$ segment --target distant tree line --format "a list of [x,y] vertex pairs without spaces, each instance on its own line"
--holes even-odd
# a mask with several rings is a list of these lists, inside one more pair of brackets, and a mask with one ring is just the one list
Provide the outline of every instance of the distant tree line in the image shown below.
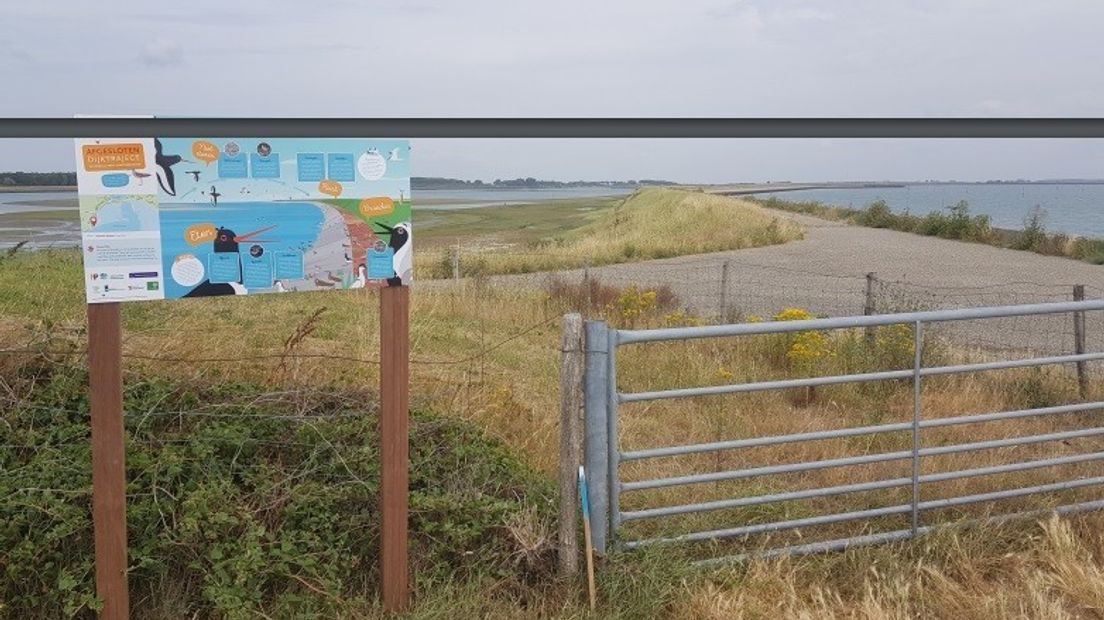
[[27,172],[17,171],[15,172],[0,172],[0,186],[71,186],[76,185],[76,172]]
[[496,188],[513,189],[545,189],[583,187],[598,187],[631,188],[643,186],[657,186],[676,185],[672,181],[653,179],[646,179],[622,181],[562,181],[540,180],[533,177],[510,179],[496,179],[492,182],[485,182],[481,180],[468,180],[440,177],[411,177],[412,189],[492,189]]
[[[633,188],[643,186],[657,186],[676,185],[672,181],[653,179],[646,179],[622,181],[564,181],[540,180],[533,177],[510,179],[496,179],[492,182],[485,182],[481,180],[468,180],[440,177],[412,177],[411,184],[413,189],[489,189],[498,188],[521,189],[539,189],[585,187]],[[76,186],[76,172],[18,172],[0,172],[0,186]]]

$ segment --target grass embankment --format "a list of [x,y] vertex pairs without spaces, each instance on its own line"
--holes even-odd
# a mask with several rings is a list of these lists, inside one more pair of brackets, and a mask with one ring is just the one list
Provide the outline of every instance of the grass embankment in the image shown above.
[[1044,211],[1036,209],[1025,219],[1023,230],[1011,230],[993,228],[987,215],[971,215],[966,200],[946,208],[946,212],[935,211],[923,216],[893,212],[884,201],[878,200],[862,209],[832,206],[814,201],[790,201],[774,197],[763,199],[749,199],[764,207],[876,228],[884,228],[928,236],[982,243],[994,246],[1074,259],[1096,264],[1104,264],[1104,240],[1046,232]]
[[[124,305],[135,608],[146,617],[221,615],[227,617],[376,616],[373,405],[377,366],[355,360],[378,354],[375,292],[346,292]],[[549,486],[558,456],[557,316],[574,308],[634,327],[695,323],[665,291],[608,288],[592,281],[592,292],[557,284],[541,295],[472,286],[413,290],[413,398],[417,415],[413,437],[417,499],[413,520],[419,576],[414,617],[585,617],[584,588],[555,579],[550,572]],[[614,558],[599,571],[601,617],[963,617],[1085,615],[1104,601],[1100,548],[1104,548],[1104,519],[1089,516],[1068,524],[1024,524],[946,533],[916,542],[794,560],[762,561],[704,572],[687,569],[687,559],[726,552],[730,547],[661,548]],[[23,618],[45,603],[45,617],[88,602],[90,583],[84,375],[24,358],[4,357],[0,395],[1,568],[5,571],[0,613]],[[621,448],[628,449],[911,420],[911,386],[904,382],[656,402],[623,407]],[[911,331],[879,330],[872,341],[854,332],[627,347],[619,357],[621,390],[629,391],[906,367],[912,356]],[[78,252],[36,252],[0,260],[0,339],[7,347],[28,344],[59,365],[72,357],[56,352],[83,346],[83,296]],[[1017,371],[925,379],[924,410],[926,419],[1074,401],[1077,385],[1067,373]],[[911,439],[902,433],[637,463],[623,469],[628,480],[904,449]],[[907,476],[907,461],[623,495],[628,509]],[[639,537],[898,504],[908,491],[892,490],[629,524],[628,536]],[[1104,449],[1095,438],[925,459],[925,472]],[[1070,416],[925,430],[925,445],[948,444],[1089,425]],[[925,486],[925,500],[1095,473],[1085,464]],[[929,363],[975,357],[980,354],[931,346]],[[927,522],[985,513],[984,505],[924,515]],[[801,541],[859,531],[840,527],[802,530]],[[905,517],[878,521],[879,528],[900,529]],[[1026,499],[1003,504],[1000,509],[1040,505]],[[1080,490],[1060,497],[1064,503],[1091,496]],[[796,541],[779,535],[772,544]]]
[[[428,233],[419,233],[419,244],[428,236],[429,244],[418,246],[419,259],[415,267],[423,278],[443,278],[452,277],[452,257],[448,242],[461,242],[460,267],[462,275],[510,274],[567,269],[772,245],[802,237],[799,226],[780,219],[750,202],[723,196],[665,188],[647,188],[610,205],[608,201],[593,203],[593,208],[573,203],[432,212]],[[472,230],[484,235],[478,244],[464,242]]]

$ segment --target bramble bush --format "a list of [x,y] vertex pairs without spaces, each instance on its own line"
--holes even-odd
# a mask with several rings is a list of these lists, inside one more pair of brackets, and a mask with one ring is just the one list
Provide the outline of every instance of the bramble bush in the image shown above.
[[[125,385],[130,582],[134,614],[153,617],[328,617],[374,606],[378,577],[378,426],[372,394],[330,391],[269,393],[258,387],[234,383],[191,385],[132,378]],[[0,617],[26,618],[90,617],[95,609],[91,512],[87,377],[81,370],[40,363],[24,365],[3,377],[13,396],[0,402]],[[551,572],[555,554],[547,533],[554,517],[554,486],[470,425],[418,411],[411,416],[411,561],[423,582],[448,582],[454,579],[527,582]]]

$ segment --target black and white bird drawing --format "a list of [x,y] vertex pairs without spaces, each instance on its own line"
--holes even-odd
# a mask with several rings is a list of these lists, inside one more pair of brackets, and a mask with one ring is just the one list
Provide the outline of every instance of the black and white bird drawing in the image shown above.
[[161,189],[171,196],[176,196],[175,177],[172,166],[185,160],[179,155],[164,155],[162,144],[159,139],[154,138],[155,154],[155,173]]
[[411,224],[407,222],[397,224],[393,227],[377,222],[376,225],[384,229],[377,234],[389,235],[388,246],[394,251],[393,262],[393,268],[395,275],[387,280],[388,286],[397,286],[408,285],[412,280],[413,271],[412,248],[412,239]]

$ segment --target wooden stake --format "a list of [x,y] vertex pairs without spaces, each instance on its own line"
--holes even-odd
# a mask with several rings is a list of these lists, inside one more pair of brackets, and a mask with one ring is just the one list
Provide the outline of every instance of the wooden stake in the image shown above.
[[[877,278],[875,272],[871,272],[866,274],[863,314],[867,316],[873,315],[876,311],[874,289]],[[867,345],[872,348],[875,346],[876,338],[875,328],[871,327],[865,327],[864,332]]]
[[91,447],[96,594],[105,603],[99,617],[105,620],[125,620],[129,615],[127,572],[126,486],[121,357],[121,316],[119,302],[87,305],[88,329],[88,354],[91,412]]
[[722,324],[730,322],[729,318],[728,303],[728,293],[729,271],[730,266],[729,261],[725,261],[722,265],[719,292],[719,317]]
[[[1073,312],[1074,345],[1075,353],[1080,355],[1086,353],[1085,313],[1083,311]],[[1080,361],[1075,363],[1078,382],[1080,399],[1089,400],[1089,382],[1086,362]],[[1078,284],[1073,286],[1073,301],[1085,301],[1085,285]]]
[[387,612],[403,611],[409,603],[408,517],[409,458],[409,288],[404,286],[390,286],[381,289],[380,298],[381,362],[380,385],[381,413],[381,570],[383,607]]
[[580,313],[564,314],[562,325],[560,391],[561,418],[559,487],[560,491],[560,513],[558,537],[559,574],[573,577],[578,571],[578,496],[576,480],[583,442],[583,435],[581,415],[583,404],[583,321]]

